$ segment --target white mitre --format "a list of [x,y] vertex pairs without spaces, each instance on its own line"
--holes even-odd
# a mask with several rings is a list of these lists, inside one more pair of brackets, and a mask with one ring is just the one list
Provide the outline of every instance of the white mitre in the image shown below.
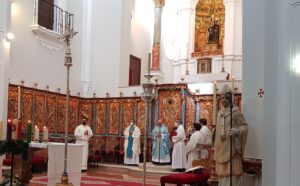
[[220,94],[223,95],[224,95],[229,92],[232,93],[233,93],[232,89],[226,84],[222,87]]

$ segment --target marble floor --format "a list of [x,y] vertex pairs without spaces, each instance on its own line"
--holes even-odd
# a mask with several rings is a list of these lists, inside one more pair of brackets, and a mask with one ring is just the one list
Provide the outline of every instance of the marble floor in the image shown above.
[[[142,175],[138,174],[127,174],[127,172],[120,170],[122,171],[116,171],[115,167],[111,169],[106,167],[99,166],[97,167],[90,167],[87,172],[82,172],[82,175],[97,177],[101,178],[117,180],[130,181],[141,183],[142,186],[143,179]],[[146,178],[146,183],[148,184],[160,186],[160,175],[148,175]],[[35,178],[36,177],[47,176],[47,175],[46,171],[45,173],[36,173],[32,176]],[[42,184],[33,183],[30,183],[29,186],[46,186]]]

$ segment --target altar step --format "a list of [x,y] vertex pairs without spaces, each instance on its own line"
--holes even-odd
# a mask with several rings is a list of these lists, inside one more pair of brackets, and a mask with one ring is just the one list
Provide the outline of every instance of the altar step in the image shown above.
[[[98,168],[102,171],[108,171],[121,173],[126,174],[132,176],[143,176],[143,163],[141,163],[137,166],[131,166],[116,164],[106,164],[100,163],[102,164],[98,164]],[[177,172],[172,172],[171,167],[171,165],[155,165],[150,162],[147,162],[146,165],[146,171],[147,177],[155,178],[159,178],[162,176],[163,176],[176,173]]]

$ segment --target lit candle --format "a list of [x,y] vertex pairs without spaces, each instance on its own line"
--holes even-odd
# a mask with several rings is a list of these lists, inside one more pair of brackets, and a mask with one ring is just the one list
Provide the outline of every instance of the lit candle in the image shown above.
[[48,130],[46,126],[44,126],[43,131],[43,139],[44,141],[48,141]]
[[27,136],[26,134],[27,139],[27,143],[30,143],[31,141],[32,131],[32,127],[31,120],[28,120],[27,129]]
[[35,124],[34,138],[35,141],[38,141],[39,139],[39,129]]
[[12,120],[10,119],[8,119],[7,124],[7,133],[6,140],[8,141],[12,140]]

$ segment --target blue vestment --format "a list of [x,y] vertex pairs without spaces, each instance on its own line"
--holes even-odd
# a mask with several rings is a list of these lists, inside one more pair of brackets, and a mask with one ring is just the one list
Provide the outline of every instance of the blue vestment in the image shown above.
[[134,126],[130,126],[129,131],[128,142],[127,153],[126,151],[127,155],[126,153],[127,158],[132,158],[133,156],[132,145],[133,147],[133,140],[134,140],[132,136],[132,132],[134,132],[135,128]]
[[[169,132],[166,126],[162,125],[161,127],[156,126],[151,133],[152,139],[153,139],[152,146],[152,156],[156,159],[162,159],[166,157],[166,156],[170,154],[170,144],[169,146],[170,140]],[[156,136],[159,132],[161,133],[161,137],[156,137]]]

